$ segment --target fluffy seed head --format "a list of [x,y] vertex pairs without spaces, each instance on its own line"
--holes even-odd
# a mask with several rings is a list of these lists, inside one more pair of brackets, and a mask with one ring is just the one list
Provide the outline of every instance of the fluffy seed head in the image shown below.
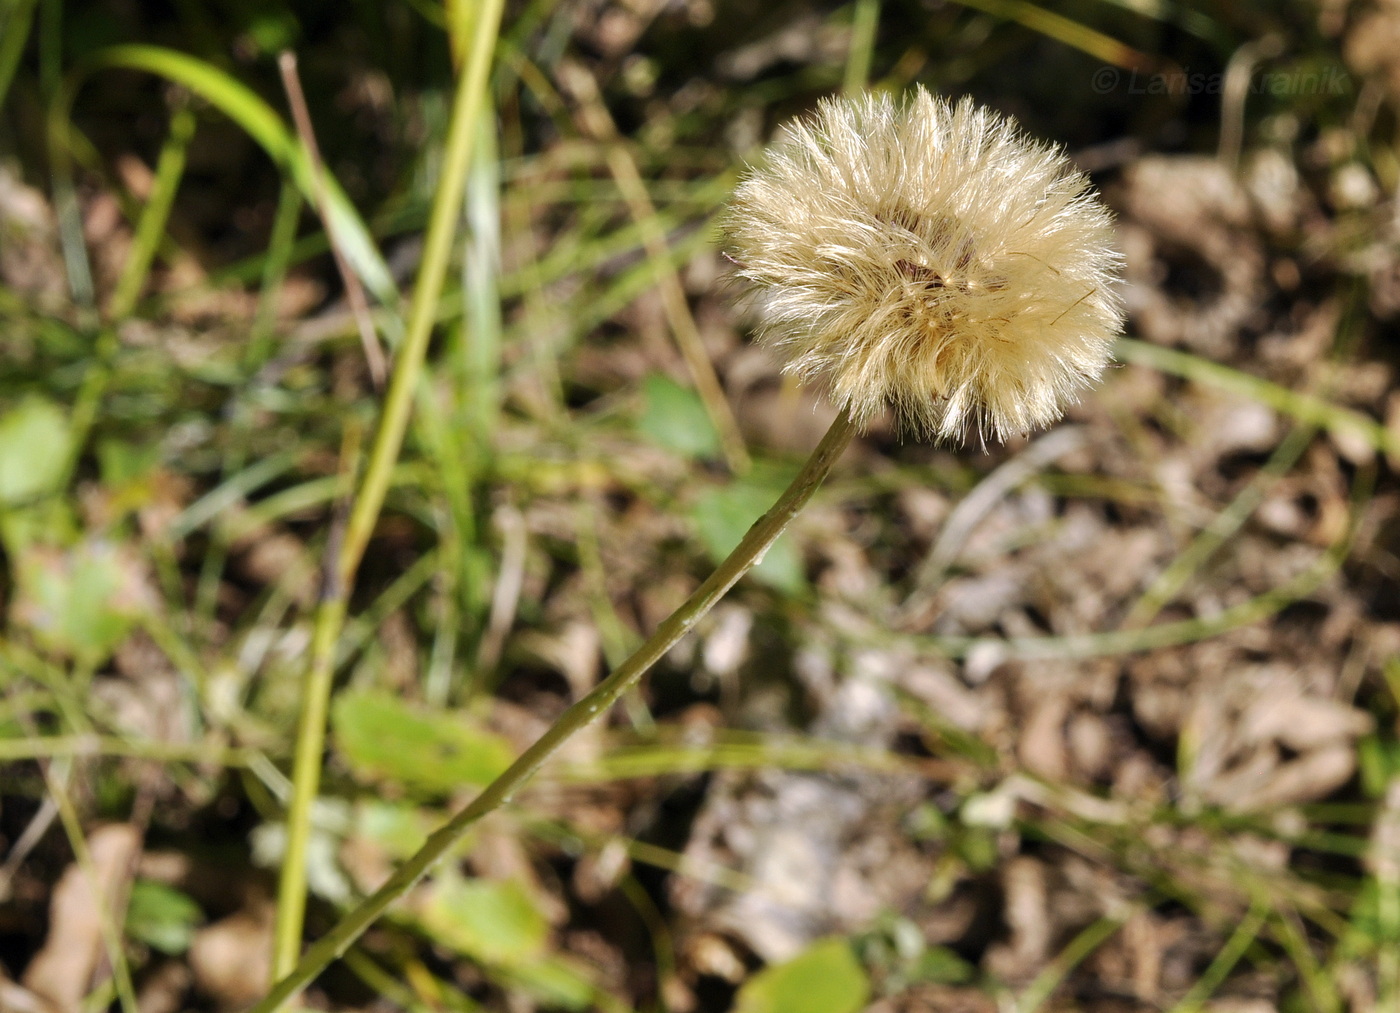
[[1004,438],[1054,422],[1082,388],[1100,377],[1123,319],[1110,214],[1060,149],[1027,139],[1012,122],[965,99],[954,107],[919,88],[909,101],[882,95],[824,101],[810,120],[793,124],[737,188],[724,223],[730,255],[759,298],[761,340],[786,354],[786,370],[804,379],[825,377],[838,404],[862,424],[889,404],[907,426],[935,439]]

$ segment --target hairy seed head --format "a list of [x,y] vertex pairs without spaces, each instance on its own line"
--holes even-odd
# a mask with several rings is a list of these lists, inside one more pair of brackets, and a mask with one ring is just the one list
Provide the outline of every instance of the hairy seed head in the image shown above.
[[824,101],[810,120],[794,123],[736,189],[724,222],[731,256],[760,299],[760,340],[786,354],[786,370],[804,379],[825,378],[837,403],[861,424],[889,405],[905,425],[935,439],[1005,438],[1049,424],[1106,366],[1122,320],[1111,215],[1060,149],[1025,138],[1014,123],[965,99],[954,107],[919,88],[909,101],[882,95]]

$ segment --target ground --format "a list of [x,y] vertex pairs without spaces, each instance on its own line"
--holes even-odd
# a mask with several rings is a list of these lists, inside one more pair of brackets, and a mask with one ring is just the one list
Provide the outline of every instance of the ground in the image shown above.
[[[1400,14],[1390,2],[1154,6],[857,0],[856,5],[568,0],[507,5],[423,371],[410,390],[411,421],[352,583],[335,574],[390,398],[380,375],[400,365],[434,200],[446,189],[452,91],[484,8],[262,4],[240,8],[16,1],[0,14],[0,880],[0,1010],[240,1010],[269,986],[278,874],[294,851],[308,867],[307,942],[319,936],[659,625],[772,502],[834,416],[821,390],[784,379],[721,252],[714,221],[741,170],[786,119],[846,86],[972,95],[1064,147],[1115,210],[1129,323],[1112,368],[1055,429],[987,447],[928,446],[879,418],[855,442],[784,540],[631,692],[452,852],[304,994],[324,1009],[799,1011],[1370,1011],[1400,1004],[1400,483],[1396,116]],[[318,627],[343,592],[348,616],[324,658],[332,689],[310,837],[288,848],[294,748]],[[275,58],[292,48],[331,188],[312,187]]]

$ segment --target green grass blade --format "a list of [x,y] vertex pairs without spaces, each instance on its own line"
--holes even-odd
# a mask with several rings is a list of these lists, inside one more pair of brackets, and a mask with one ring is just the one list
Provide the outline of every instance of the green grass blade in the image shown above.
[[315,622],[308,675],[303,690],[293,774],[294,792],[287,819],[287,848],[279,884],[274,948],[274,977],[280,979],[257,1009],[277,1009],[321,968],[310,955],[299,960],[306,897],[306,866],[312,807],[318,792],[337,641],[347,615],[350,591],[361,559],[379,517],[407,431],[414,401],[420,392],[423,368],[452,251],[458,236],[464,192],[504,4],[502,0],[487,0],[477,9],[470,54],[456,86],[439,180],[406,325],[363,481],[356,494],[336,558],[330,559]]
[[847,94],[857,94],[867,88],[877,32],[880,13],[880,0],[855,0],[854,6],[850,48],[848,53],[842,90]]
[[208,522],[258,488],[270,482],[293,468],[297,461],[297,453],[288,451],[261,460],[232,476],[183,510],[166,529],[165,536],[170,542],[178,541]]
[[1256,900],[1248,913],[1215,956],[1208,967],[1175,1008],[1174,1013],[1196,1013],[1210,997],[1254,943],[1265,924],[1268,913],[1267,907]]
[[1389,431],[1383,424],[1360,413],[1315,396],[1298,392],[1266,380],[1185,352],[1133,339],[1121,338],[1115,346],[1115,354],[1120,361],[1152,368],[1250,398],[1304,423],[1314,425],[1340,437],[1358,439],[1389,455],[1400,454],[1400,436]]
[[0,106],[3,103],[29,37],[37,0],[8,0],[0,17]]
[[187,109],[178,109],[172,117],[169,136],[157,161],[152,188],[136,228],[129,256],[111,298],[108,315],[111,321],[118,322],[130,315],[149,276],[149,272],[167,225],[180,182],[183,177],[188,146],[194,134],[196,124],[194,114]]
[[270,358],[275,348],[274,328],[278,296],[291,263],[296,245],[296,233],[303,200],[301,193],[293,183],[284,180],[280,193],[261,279],[259,300],[249,340],[244,353],[244,367],[250,370],[257,370]]
[[175,197],[184,173],[187,149],[195,130],[195,117],[188,109],[179,109],[172,118],[169,135],[159,155],[150,194],[136,227],[129,255],[110,299],[106,323],[98,334],[94,347],[95,364],[88,371],[74,401],[72,412],[72,441],[66,473],[71,474],[85,448],[111,377],[113,359],[120,346],[115,328],[133,312],[167,226]]
[[1294,428],[1275,450],[1267,462],[1230,504],[1212,518],[1210,522],[1197,536],[1156,578],[1130,610],[1120,625],[1124,629],[1142,628],[1151,622],[1176,596],[1191,578],[1244,523],[1264,500],[1269,490],[1298,460],[1311,442],[1315,431],[1311,425]]
[[961,5],[984,12],[998,18],[1018,23],[1025,27],[1112,65],[1127,68],[1148,68],[1160,62],[1155,59],[1105,34],[1065,16],[1022,0],[957,0]]
[[1102,917],[1078,933],[1065,947],[1036,977],[1026,988],[1015,1005],[1016,1013],[1036,1013],[1066,977],[1125,924],[1126,917]]
[[[312,163],[305,149],[274,110],[254,92],[228,74],[196,58],[164,47],[132,44],[100,49],[79,67],[76,75],[69,83],[70,99],[86,76],[99,69],[118,68],[146,72],[180,84],[215,106],[244,130],[279,165],[289,171],[308,200],[316,199]],[[324,183],[328,218],[346,257],[364,284],[384,306],[395,309],[399,299],[395,282],[368,229],[337,181],[326,171]]]
[[1228,56],[1239,44],[1239,39],[1235,38],[1217,21],[1205,14],[1170,0],[1100,0],[1104,5],[1128,11],[1140,16],[1179,28],[1210,44],[1223,56]]
[[964,658],[979,650],[995,651],[1001,659],[1079,659],[1136,653],[1201,641],[1266,619],[1318,588],[1342,564],[1350,545],[1349,534],[1341,546],[1329,550],[1300,575],[1280,586],[1207,618],[1197,618],[1151,625],[1143,628],[1059,636],[998,638],[971,636],[911,636],[902,638],[951,658]]

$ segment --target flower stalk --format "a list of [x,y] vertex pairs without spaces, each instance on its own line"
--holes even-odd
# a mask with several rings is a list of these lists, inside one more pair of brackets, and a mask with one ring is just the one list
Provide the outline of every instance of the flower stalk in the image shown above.
[[[616,670],[573,705],[500,776],[438,830],[373,893],[308,950],[250,1013],[272,1013],[340,955],[485,815],[508,802],[568,738],[611,708],[764,554],[814,493],[857,430],[877,414],[892,407],[906,428],[940,440],[1012,436],[1057,420],[1079,391],[1101,375],[1123,317],[1110,215],[1060,149],[1031,141],[1012,122],[965,101],[954,108],[918,88],[909,102],[879,94],[823,103],[814,118],[795,125],[738,187],[725,223],[731,258],[755,291],[761,309],[760,340],[787,356],[787,371],[803,379],[825,379],[838,409],[837,419],[786,491],[702,585]],[[379,507],[408,413],[388,411],[346,537],[342,586],[348,586]],[[410,388],[396,372],[390,402]],[[303,765],[314,751],[298,747],[299,790]]]
[[695,626],[743,575],[757,563],[816,491],[855,434],[856,425],[848,413],[842,412],[773,507],[753,524],[741,542],[683,604],[656,628],[655,632],[609,676],[571,706],[533,745],[474,799],[441,827],[372,894],[348,913],[299,960],[248,1013],[273,1013],[351,946],[395,901],[406,894],[429,869],[458,843],[472,825],[507,802],[572,735],[608,711],[663,656]]

